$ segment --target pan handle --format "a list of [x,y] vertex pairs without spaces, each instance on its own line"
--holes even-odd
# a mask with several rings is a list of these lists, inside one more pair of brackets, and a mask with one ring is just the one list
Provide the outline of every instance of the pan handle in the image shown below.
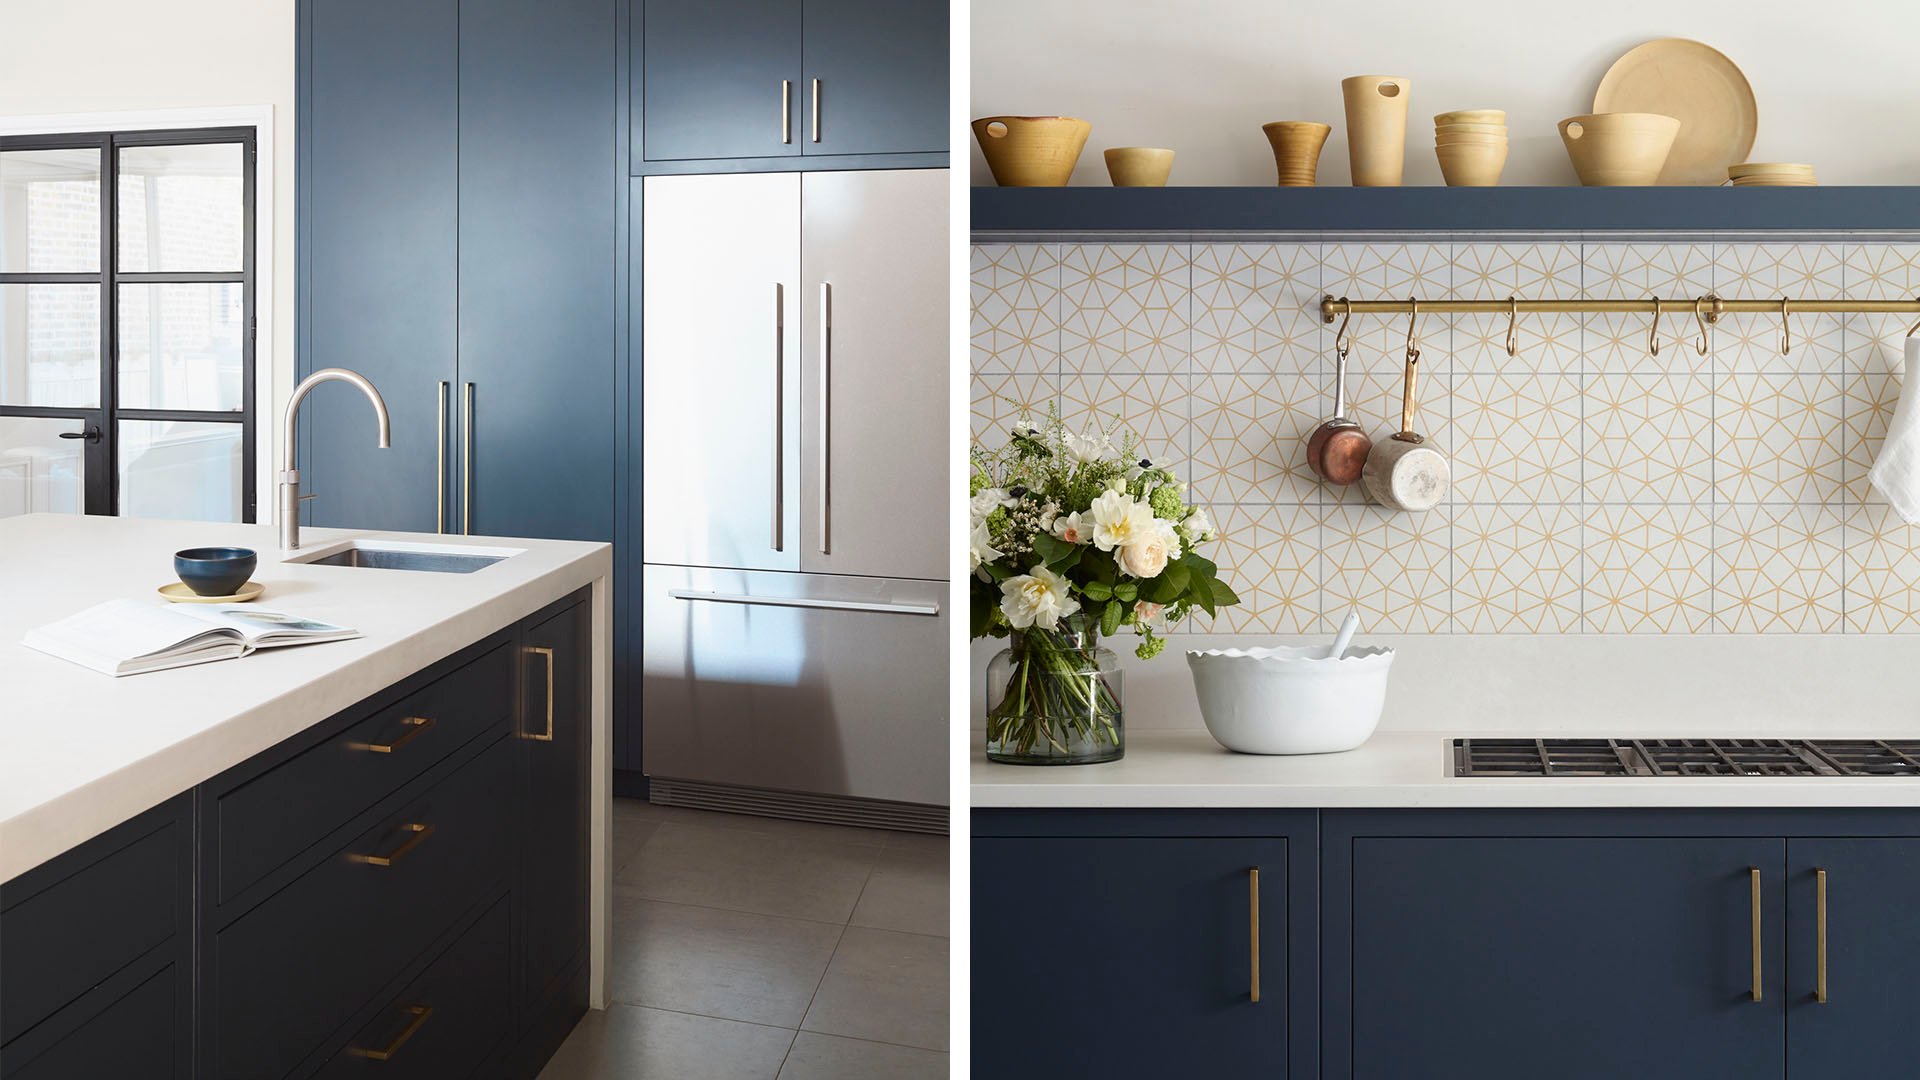
[[1417,400],[1416,387],[1420,351],[1415,348],[1408,351],[1406,360],[1403,395],[1401,431],[1395,436],[1402,441],[1418,442],[1423,440],[1414,430],[1413,423]]

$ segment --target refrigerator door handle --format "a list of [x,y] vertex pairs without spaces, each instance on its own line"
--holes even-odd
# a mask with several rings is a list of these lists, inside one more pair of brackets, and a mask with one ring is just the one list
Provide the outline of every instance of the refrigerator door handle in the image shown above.
[[784,285],[776,281],[774,285],[775,311],[773,402],[772,416],[773,448],[771,547],[775,552],[784,551],[783,525],[784,508]]
[[830,554],[831,516],[831,368],[832,358],[831,283],[822,281],[820,288],[820,346],[819,481],[820,555]]
[[940,609],[937,603],[836,600],[830,599],[753,595],[682,589],[672,589],[668,595],[677,600],[759,606],[768,606],[923,616],[938,616]]

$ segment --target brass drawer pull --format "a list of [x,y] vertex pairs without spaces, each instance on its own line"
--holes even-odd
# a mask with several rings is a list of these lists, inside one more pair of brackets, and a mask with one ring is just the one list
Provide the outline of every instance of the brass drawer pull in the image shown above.
[[1828,877],[1827,870],[1819,869],[1816,873],[1816,982],[1815,998],[1817,1003],[1827,1003],[1829,999],[1828,988]]
[[405,841],[386,855],[360,854],[349,854],[350,861],[380,867],[390,867],[430,837],[435,832],[435,825],[421,823],[409,823],[401,826],[401,831],[413,834]]
[[545,727],[544,734],[526,733],[521,737],[534,741],[554,742],[554,651],[551,647],[527,646],[525,650],[528,654],[535,654],[544,656],[546,672]]
[[1750,991],[1752,1002],[1762,1002],[1762,979],[1761,870],[1756,867],[1750,867],[1751,984]]
[[409,1022],[386,1046],[376,1049],[368,1049],[355,1046],[348,1047],[352,1055],[376,1061],[386,1061],[391,1059],[417,1032],[434,1013],[431,1005],[408,1005],[401,1008],[403,1012],[411,1014],[413,1018]]
[[352,749],[384,754],[390,754],[423,734],[434,726],[435,721],[432,717],[409,716],[402,721],[409,729],[403,735],[389,742],[353,742],[349,744]]
[[1260,1000],[1260,920],[1259,869],[1255,867],[1249,870],[1250,919],[1250,1001],[1257,1004]]

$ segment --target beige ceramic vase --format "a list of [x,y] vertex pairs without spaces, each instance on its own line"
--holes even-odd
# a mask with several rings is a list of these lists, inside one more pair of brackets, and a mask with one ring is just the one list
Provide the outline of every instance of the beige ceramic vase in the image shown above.
[[1116,187],[1165,187],[1174,159],[1174,151],[1170,149],[1138,147],[1108,148],[1103,154],[1112,184]]
[[1317,164],[1323,147],[1331,131],[1330,125],[1306,121],[1277,121],[1262,125],[1275,159],[1278,186],[1314,186],[1317,179]]
[[1342,80],[1352,181],[1355,186],[1400,186],[1403,176],[1410,83],[1405,78],[1390,76],[1356,76]]
[[1090,133],[1091,123],[1076,118],[1056,116],[997,116],[973,120],[972,127],[996,183],[1004,187],[1066,186]]

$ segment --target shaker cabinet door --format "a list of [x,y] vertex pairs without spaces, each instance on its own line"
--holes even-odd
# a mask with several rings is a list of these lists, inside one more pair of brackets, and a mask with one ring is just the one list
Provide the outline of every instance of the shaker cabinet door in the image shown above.
[[303,375],[324,367],[345,367],[367,376],[381,393],[391,417],[391,449],[377,449],[375,418],[364,397],[345,386],[321,386],[303,403],[301,463],[305,493],[315,496],[302,511],[305,522],[327,526],[434,532],[451,520],[439,441],[450,427],[458,320],[459,6],[456,0],[331,0],[302,6],[309,23],[303,36],[308,83],[301,107],[299,370]]
[[1909,838],[1817,838],[1789,840],[1787,898],[1790,923],[1787,929],[1788,1074],[1792,1077],[1895,1076],[1913,1073],[1912,1031],[1915,1001],[1920,999],[1920,920],[1913,916],[1920,894],[1920,840]]
[[805,94],[801,85],[801,5],[799,0],[643,0],[633,32],[642,43],[635,76],[641,91],[633,107],[639,123],[641,152],[651,161],[800,155],[802,149]]
[[804,504],[801,568],[811,572],[939,579],[948,577],[948,346],[949,270],[946,246],[949,171],[944,169],[805,173],[800,185],[805,373],[802,394]]
[[647,562],[749,569],[798,569],[800,564],[800,192],[798,173],[648,177],[643,185],[642,331],[643,379],[643,553]]
[[[1315,1038],[1314,1031],[1291,1033],[1288,1014],[1288,840],[1265,838],[981,837],[972,841],[974,1075],[1010,1080],[1099,1077],[1121,1080],[1191,1076],[1283,1078],[1289,1074],[1289,1037]],[[1259,935],[1258,1001],[1254,1000],[1256,922]],[[1258,869],[1256,917],[1251,872]]]
[[806,154],[870,154],[947,151],[948,143],[949,4],[943,0],[805,0],[805,89],[808,99]]
[[574,605],[527,629],[517,647],[521,669],[521,705],[517,733],[524,764],[527,805],[523,812],[521,892],[515,906],[521,925],[525,991],[537,1002],[561,989],[574,961],[583,955],[588,936],[589,804],[591,721],[591,602]]

